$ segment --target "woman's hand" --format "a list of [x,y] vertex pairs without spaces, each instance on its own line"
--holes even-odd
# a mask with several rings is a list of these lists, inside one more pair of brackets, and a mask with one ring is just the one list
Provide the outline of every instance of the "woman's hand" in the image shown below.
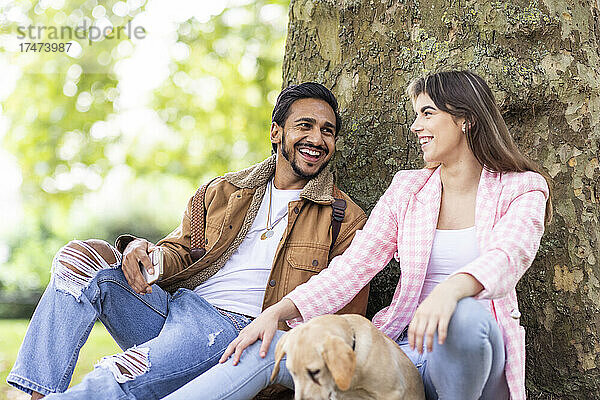
[[238,337],[231,342],[218,362],[223,364],[233,353],[233,365],[237,365],[244,350],[259,339],[261,339],[262,343],[259,351],[262,358],[266,356],[272,340],[277,330],[279,321],[294,318],[301,315],[292,301],[288,299],[284,299],[263,311],[258,317],[243,329],[239,333]]
[[443,344],[447,335],[447,328],[458,301],[454,294],[450,292],[440,282],[418,307],[409,326],[408,333],[409,344],[412,350],[416,348],[420,355],[423,351],[424,340],[426,342],[428,353],[433,350],[434,333],[438,332],[438,343]]
[[433,349],[434,336],[437,330],[438,336],[438,344],[443,344],[447,336],[448,326],[457,304],[462,298],[473,296],[480,292],[484,287],[471,275],[460,273],[437,285],[432,291],[418,307],[409,326],[408,333],[409,344],[412,349],[416,349],[422,355],[424,342],[426,341],[427,351],[431,352]]

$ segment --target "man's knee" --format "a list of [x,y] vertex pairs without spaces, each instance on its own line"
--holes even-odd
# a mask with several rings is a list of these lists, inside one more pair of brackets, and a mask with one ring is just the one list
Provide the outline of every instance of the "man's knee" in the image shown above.
[[97,270],[101,269],[106,265],[114,264],[117,260],[118,254],[114,248],[106,241],[95,239],[89,239],[84,241],[75,240],[71,241],[57,252],[55,258],[58,258],[60,263],[65,267],[76,273],[84,276],[89,275],[90,269]]
[[101,270],[108,268],[112,265],[120,261],[121,257],[115,248],[108,243],[101,240],[91,239],[84,241],[75,240],[70,242],[57,252],[52,263],[52,272],[57,288],[72,294],[77,297],[81,294],[82,289],[86,287],[94,276]]
[[134,379],[138,376],[145,374],[150,369],[150,363],[148,358],[149,348],[145,347],[132,347],[124,352],[102,358],[95,366],[108,369],[111,372],[118,383],[123,383]]
[[120,258],[119,254],[115,248],[107,242],[103,240],[93,239],[90,239],[83,241],[92,248],[109,264],[113,264],[117,262]]

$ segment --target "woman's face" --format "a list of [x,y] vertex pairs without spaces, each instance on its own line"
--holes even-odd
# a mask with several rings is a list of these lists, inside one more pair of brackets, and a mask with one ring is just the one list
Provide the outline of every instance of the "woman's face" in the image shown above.
[[461,129],[464,122],[464,118],[455,118],[449,113],[439,110],[429,96],[425,93],[420,93],[413,104],[416,117],[410,129],[418,136],[418,140],[422,150],[425,162],[438,162],[447,165],[460,160],[468,152],[470,153],[466,136]]

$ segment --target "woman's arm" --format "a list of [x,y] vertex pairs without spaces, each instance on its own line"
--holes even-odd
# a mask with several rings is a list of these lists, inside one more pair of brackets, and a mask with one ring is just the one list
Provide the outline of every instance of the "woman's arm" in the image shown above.
[[398,173],[389,187],[373,209],[363,229],[357,231],[350,245],[343,254],[334,258],[326,269],[313,276],[305,283],[297,287],[285,297],[293,302],[301,315],[297,318],[287,320],[288,325],[293,327],[302,322],[324,314],[331,314],[338,311],[352,300],[362,288],[366,286],[376,274],[384,268],[389,262],[398,248],[398,221],[402,212],[402,203],[411,196],[402,183],[402,174]]
[[398,223],[397,219],[398,203],[403,197],[408,199],[409,193],[404,186],[401,172],[399,172],[373,210],[363,229],[356,232],[351,244],[342,255],[335,257],[326,268],[306,282],[296,288],[279,302],[263,311],[254,321],[241,331],[237,338],[230,344],[219,362],[223,362],[234,353],[234,365],[238,362],[243,350],[257,340],[262,338],[261,356],[267,352],[272,338],[276,331],[278,322],[285,321],[291,326],[318,315],[334,313],[345,305],[389,262],[397,248]]
[[501,216],[488,235],[485,247],[480,256],[453,274],[470,274],[483,285],[483,290],[476,295],[477,298],[493,299],[503,297],[513,290],[518,282],[525,272],[531,265],[537,253],[544,230],[545,207],[549,194],[546,182],[541,175],[531,172],[526,172],[507,177],[508,181],[502,191],[511,192],[504,210],[500,210]]

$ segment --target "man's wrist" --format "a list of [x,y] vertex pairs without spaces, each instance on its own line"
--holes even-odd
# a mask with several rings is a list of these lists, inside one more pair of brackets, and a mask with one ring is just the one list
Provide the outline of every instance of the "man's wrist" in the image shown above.
[[130,241],[127,245],[125,249],[126,252],[128,248],[138,246],[143,244],[146,243],[146,247],[150,242],[149,241],[143,238],[135,238],[134,240]]
[[115,246],[118,251],[122,254],[123,254],[128,245],[132,242],[138,238],[132,235],[128,234],[123,234],[118,237],[115,242]]

